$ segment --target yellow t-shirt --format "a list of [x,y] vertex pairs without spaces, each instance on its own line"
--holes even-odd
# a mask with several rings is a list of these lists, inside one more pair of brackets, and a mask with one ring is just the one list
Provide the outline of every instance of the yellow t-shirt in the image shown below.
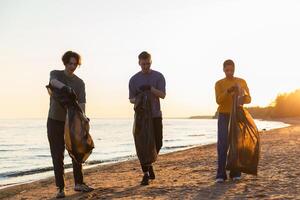
[[244,103],[247,104],[251,102],[251,98],[248,87],[246,81],[240,78],[235,77],[232,79],[225,78],[216,82],[215,86],[215,90],[216,100],[217,104],[219,105],[218,110],[219,113],[229,113],[231,112],[232,104],[232,95],[227,92],[227,90],[236,84],[237,84],[243,89],[244,89],[245,94]]

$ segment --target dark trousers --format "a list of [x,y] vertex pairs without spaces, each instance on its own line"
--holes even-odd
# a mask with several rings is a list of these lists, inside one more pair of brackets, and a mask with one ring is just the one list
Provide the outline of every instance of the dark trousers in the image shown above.
[[[52,159],[54,170],[56,185],[59,188],[64,188],[65,184],[64,179],[64,153],[65,149],[64,132],[64,122],[59,121],[48,118],[47,125],[47,129],[48,139],[50,146],[50,148]],[[78,163],[72,159],[73,171],[74,178],[75,180],[75,184],[82,184],[83,182],[82,164]]]
[[[218,161],[218,165],[217,174],[216,178],[220,178],[227,179],[226,168],[226,164],[228,148],[228,128],[229,124],[230,114],[220,113],[219,112],[218,121],[218,138],[217,145]],[[239,176],[241,176],[241,173],[236,171],[230,171],[230,176],[231,178]]]
[[[155,140],[157,153],[158,154],[162,146],[163,142],[163,131],[162,118],[160,117],[158,118],[153,118],[153,124]],[[142,166],[143,173],[144,172],[148,172],[151,166]]]

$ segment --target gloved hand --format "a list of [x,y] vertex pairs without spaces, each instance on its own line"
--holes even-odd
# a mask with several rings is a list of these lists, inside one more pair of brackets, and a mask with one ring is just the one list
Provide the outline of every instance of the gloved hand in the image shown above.
[[139,89],[144,92],[145,91],[151,90],[151,86],[149,85],[142,85]]
[[227,92],[230,94],[234,92],[237,93],[235,92],[239,92],[240,88],[240,86],[239,85],[235,85],[231,87],[232,88],[227,89]]
[[75,92],[74,89],[68,86],[65,86],[61,88],[61,91],[65,93],[70,97],[72,98],[70,99],[76,99],[77,97]]
[[227,93],[229,93],[229,94],[233,92],[235,89],[235,87],[233,86],[231,87],[228,89],[227,88]]
[[62,92],[69,94],[75,93],[73,89],[71,87],[67,86],[63,86],[61,89]]

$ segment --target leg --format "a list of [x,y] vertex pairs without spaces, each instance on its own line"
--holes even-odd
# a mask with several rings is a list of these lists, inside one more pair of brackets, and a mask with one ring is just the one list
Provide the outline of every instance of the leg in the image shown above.
[[143,171],[144,175],[141,182],[141,185],[149,185],[149,180],[150,176],[149,178],[149,172],[150,166],[149,165],[145,166],[147,165],[143,165],[141,166]]
[[156,178],[152,164],[149,168],[149,178],[153,180]]
[[[158,118],[153,118],[153,126],[155,138],[155,141],[157,154],[159,154],[161,148],[163,143],[163,131],[162,118],[160,117]],[[153,180],[154,178],[155,180],[155,175],[154,170],[152,164],[149,168],[149,178]]]
[[72,160],[73,169],[74,181],[75,181],[75,185],[78,184],[83,184],[83,178],[82,165],[81,163],[77,163],[73,158]]
[[141,165],[143,173],[148,173],[149,171],[149,166]]
[[78,192],[90,192],[94,190],[95,189],[87,185],[83,182],[83,176],[82,165],[81,163],[77,163],[74,159],[72,159],[73,171],[75,185],[74,190]]
[[48,119],[47,124],[47,129],[48,139],[50,146],[50,148],[52,159],[53,164],[56,183],[56,186],[61,189],[65,187],[64,178],[64,152],[65,148],[64,137],[64,122],[59,121],[51,119]]
[[217,178],[227,179],[226,170],[227,151],[228,149],[227,139],[228,135],[229,115],[230,114],[224,114],[220,113],[218,119],[218,139],[217,143],[218,163],[218,167],[216,179]]

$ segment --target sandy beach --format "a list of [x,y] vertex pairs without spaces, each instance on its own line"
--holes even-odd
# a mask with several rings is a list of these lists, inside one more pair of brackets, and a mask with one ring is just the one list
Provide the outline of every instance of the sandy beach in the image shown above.
[[[94,192],[86,193],[78,193],[73,191],[73,177],[71,173],[66,174],[66,199],[177,199],[244,199],[248,198],[257,199],[300,199],[300,162],[299,158],[300,152],[300,125],[298,120],[284,120],[288,123],[293,123],[290,127],[268,131],[261,134],[261,157],[258,176],[244,175],[242,180],[237,183],[231,181],[227,181],[223,184],[215,184],[214,180],[216,169],[216,144],[201,147],[197,147],[177,152],[161,155],[154,166],[157,178],[151,182],[149,186],[140,186],[140,182],[142,175],[138,161],[136,160],[101,166],[85,170],[85,182],[95,188]],[[0,199],[54,199],[56,192],[54,178],[49,178],[31,183],[15,186],[0,190]]]

